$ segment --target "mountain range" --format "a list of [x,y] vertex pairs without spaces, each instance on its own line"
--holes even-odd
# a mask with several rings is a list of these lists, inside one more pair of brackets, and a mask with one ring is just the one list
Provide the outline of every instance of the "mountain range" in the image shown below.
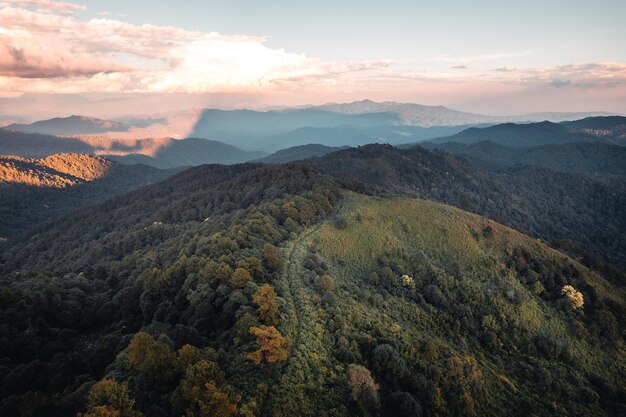
[[246,150],[273,152],[286,147],[317,143],[329,146],[343,145],[356,146],[374,142],[398,144],[434,139],[459,133],[469,127],[511,122],[554,121],[572,120],[592,115],[607,115],[603,113],[540,113],[516,116],[491,116],[457,111],[441,106],[426,106],[417,104],[388,102],[379,103],[367,100],[350,103],[278,109],[261,111],[243,109],[233,110],[208,109],[183,111],[145,116],[136,115],[119,118],[114,121],[82,116],[73,116],[40,121],[30,124],[10,124],[5,128],[15,131],[66,136],[85,136],[96,135],[114,139],[132,140],[142,137],[172,137],[176,138],[195,137],[219,141]]

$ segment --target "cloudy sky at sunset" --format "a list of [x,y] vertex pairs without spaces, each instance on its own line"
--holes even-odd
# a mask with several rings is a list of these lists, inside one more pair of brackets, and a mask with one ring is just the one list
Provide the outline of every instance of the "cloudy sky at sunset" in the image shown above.
[[76,106],[87,102],[103,113],[140,114],[142,105],[146,112],[208,106],[262,108],[272,106],[314,104],[365,99],[402,101],[453,107],[462,110],[495,114],[547,111],[583,111],[602,110],[626,114],[626,1],[397,1],[327,1],[271,0],[145,1],[119,0],[72,3],[47,0],[0,0],[0,115],[17,114],[28,105]]

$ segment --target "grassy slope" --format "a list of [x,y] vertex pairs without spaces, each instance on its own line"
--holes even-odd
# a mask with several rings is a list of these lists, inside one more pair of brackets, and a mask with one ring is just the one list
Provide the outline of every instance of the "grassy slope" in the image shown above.
[[[348,193],[339,214],[347,219],[348,228],[340,230],[328,222],[301,236],[287,248],[289,264],[280,292],[287,299],[283,332],[293,338],[293,350],[275,394],[288,389],[291,395],[271,395],[274,404],[264,411],[279,415],[288,415],[299,410],[333,407],[336,414],[345,414],[347,410],[333,399],[345,395],[340,388],[345,382],[345,361],[336,358],[337,346],[348,343],[354,361],[368,365],[363,345],[363,335],[377,342],[394,344],[408,365],[409,373],[427,375],[448,398],[454,398],[454,392],[469,392],[474,399],[478,415],[503,415],[509,413],[511,402],[520,408],[518,412],[603,415],[598,405],[576,401],[577,389],[587,386],[589,375],[602,377],[612,387],[625,387],[624,369],[625,357],[622,346],[613,349],[591,344],[577,336],[574,329],[581,317],[557,309],[558,301],[546,291],[538,297],[508,262],[515,247],[531,254],[535,262],[560,266],[576,271],[570,283],[575,286],[583,282],[596,288],[598,298],[611,300],[621,305],[626,297],[623,289],[617,290],[573,260],[533,239],[484,218],[438,203],[407,198],[381,199]],[[477,331],[454,327],[454,318],[444,309],[423,300],[419,295],[427,284],[434,283],[442,289],[450,304],[469,306],[474,322],[485,316],[493,316],[500,348],[490,350],[482,346]],[[306,255],[318,249],[336,283],[335,300],[331,309],[316,296],[313,273],[301,267]],[[392,257],[401,271],[415,277],[416,291],[393,284],[386,287],[371,282],[367,275],[379,268],[378,259],[383,256]],[[527,347],[537,335],[549,335],[570,345],[568,360],[560,358],[543,359],[541,354],[529,353]],[[550,389],[542,390],[529,374],[543,368],[569,382],[558,395]],[[475,370],[459,375],[453,370],[459,361],[478,364]],[[442,414],[452,414],[460,405],[449,403]],[[285,403],[285,397],[302,399],[297,402]],[[489,225],[492,231],[486,238],[483,233]],[[297,375],[305,375],[314,379],[302,380]]]

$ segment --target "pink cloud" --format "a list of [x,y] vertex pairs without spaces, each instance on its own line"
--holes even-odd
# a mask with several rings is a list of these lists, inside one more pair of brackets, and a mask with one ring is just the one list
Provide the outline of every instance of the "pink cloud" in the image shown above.
[[169,26],[145,25],[134,25],[116,20],[100,18],[82,21],[71,15],[35,11],[17,7],[7,7],[0,10],[0,53],[0,73],[5,79],[0,81],[5,95],[20,92],[43,92],[48,91],[77,92],[114,91],[139,92],[182,92],[193,93],[262,90],[299,80],[303,82],[335,78],[346,73],[374,70],[389,65],[388,61],[325,62],[297,53],[266,47],[264,37],[197,32]]
[[50,11],[60,13],[73,13],[77,11],[84,10],[87,8],[83,5],[76,4],[64,2],[47,0],[6,0],[1,2],[8,5],[21,6],[32,6],[38,10],[43,11]]
[[29,93],[80,94],[84,93],[227,94],[276,100],[270,104],[335,101],[368,98],[386,100],[416,101],[428,104],[448,104],[494,100],[500,97],[524,96],[529,103],[531,97],[560,97],[571,101],[574,91],[583,99],[593,96],[593,103],[599,102],[598,97],[610,97],[616,105],[625,108],[626,64],[611,62],[582,63],[540,68],[491,68],[486,65],[502,59],[529,56],[529,51],[507,52],[459,57],[443,56],[433,60],[457,65],[434,71],[427,69],[430,62],[414,63],[408,68],[388,60],[328,61],[268,46],[263,36],[229,35],[212,32],[191,31],[172,26],[136,25],[107,17],[81,20],[76,12],[85,8],[81,5],[44,0],[0,1],[0,52],[0,95],[6,97]]

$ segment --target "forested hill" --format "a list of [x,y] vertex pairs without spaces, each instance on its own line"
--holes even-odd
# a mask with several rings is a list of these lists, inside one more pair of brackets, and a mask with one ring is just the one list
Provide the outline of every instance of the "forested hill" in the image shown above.
[[480,168],[463,158],[439,151],[429,151],[418,146],[408,149],[400,149],[387,145],[369,145],[331,153],[321,158],[306,162],[321,171],[340,179],[352,189],[370,193],[393,193],[435,200],[483,215],[537,238],[556,243],[580,253],[575,247],[582,248],[592,256],[584,255],[586,264],[602,264],[595,257],[606,259],[624,269],[626,265],[626,255],[622,243],[626,238],[626,186],[623,181],[556,172],[540,167],[517,166],[495,172]]
[[487,141],[468,144],[448,142],[439,144],[425,143],[419,145],[429,149],[437,148],[448,152],[462,155],[481,166],[492,167],[522,165],[538,165],[555,171],[579,173],[597,176],[626,176],[626,147],[601,143],[585,142],[556,145],[548,145],[520,148],[514,148]]
[[514,147],[523,147],[585,142],[590,142],[622,145],[626,145],[626,117],[618,116],[608,116],[606,117],[590,117],[574,121],[555,123],[547,121],[521,124],[513,123],[505,123],[482,128],[476,127],[469,128],[451,136],[436,139],[432,141],[438,143],[453,142],[467,144],[488,141],[502,145]]
[[[350,182],[337,180],[306,164],[269,165],[246,164],[233,166],[201,166],[69,216],[4,247],[0,260],[0,415],[109,416],[386,416],[529,415],[618,415],[625,410],[624,330],[625,289],[537,241],[485,218],[438,203],[410,198],[358,194],[345,189]],[[452,166],[463,161],[441,154]]]
[[113,165],[112,161],[105,158],[80,154],[57,154],[42,158],[25,158],[13,156],[0,156],[0,186],[7,185],[20,184],[41,187],[62,188],[68,186],[73,186],[86,181],[92,181],[106,176]]
[[0,157],[0,172],[5,174],[4,179],[13,181],[0,182],[0,239],[14,238],[32,228],[65,215],[81,207],[101,202],[112,197],[149,184],[163,180],[181,170],[177,169],[163,170],[144,165],[125,165],[114,163],[108,159],[86,155],[77,155],[63,156],[56,155],[40,160],[28,160],[12,157]]

